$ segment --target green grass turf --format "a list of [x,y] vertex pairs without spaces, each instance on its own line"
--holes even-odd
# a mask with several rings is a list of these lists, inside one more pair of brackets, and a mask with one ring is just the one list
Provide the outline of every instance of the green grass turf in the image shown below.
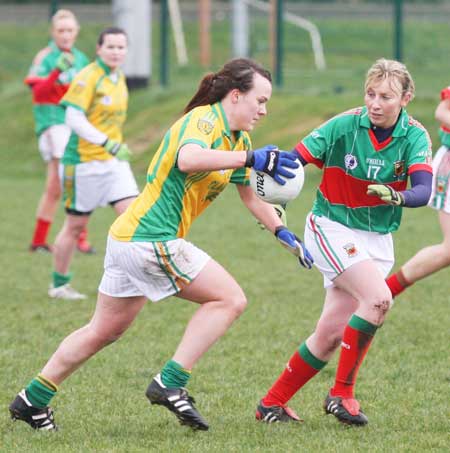
[[[207,251],[234,275],[246,292],[250,306],[225,337],[208,352],[195,369],[189,387],[212,430],[198,434],[179,426],[174,416],[161,407],[150,407],[144,395],[148,382],[172,354],[195,307],[173,298],[159,304],[148,304],[125,336],[90,361],[63,384],[53,404],[60,433],[34,433],[26,424],[9,422],[7,406],[17,392],[37,373],[65,335],[88,321],[94,309],[97,285],[101,276],[106,232],[113,219],[112,210],[100,209],[91,217],[90,236],[99,253],[94,256],[75,255],[73,285],[90,296],[83,302],[50,301],[46,294],[51,268],[50,256],[28,254],[27,247],[33,228],[35,207],[43,186],[44,167],[37,153],[32,128],[29,94],[20,82],[46,28],[40,26],[15,29],[5,26],[0,31],[3,56],[12,64],[0,68],[0,121],[4,133],[0,134],[1,251],[0,392],[0,452],[165,452],[362,451],[375,452],[448,451],[449,416],[448,391],[450,380],[448,342],[448,270],[422,281],[399,297],[383,328],[379,331],[360,374],[356,392],[371,422],[366,429],[348,429],[323,413],[322,402],[334,376],[336,358],[292,400],[291,405],[306,421],[300,425],[267,426],[254,422],[254,408],[300,342],[310,334],[321,311],[323,297],[322,278],[316,270],[303,271],[267,232],[260,230],[240,202],[236,192],[231,186],[195,224],[188,238]],[[269,104],[269,115],[252,135],[256,146],[271,142],[289,149],[314,126],[345,109],[360,105],[363,74],[372,61],[348,57],[343,68],[335,68],[313,80],[313,70],[302,74],[294,71],[302,85],[275,92]],[[145,169],[168,124],[178,116],[196,85],[201,69],[192,66],[182,71],[173,68],[171,90],[155,87],[132,94],[126,135],[137,156],[132,164],[142,188]],[[425,208],[406,211],[401,229],[395,236],[397,263],[401,263],[422,246],[441,240],[435,212]],[[408,110],[426,125],[436,140],[433,114],[441,85],[418,67],[414,75],[434,89],[419,94]],[[300,197],[287,208],[290,227],[302,236],[305,215],[309,210],[319,178],[318,171],[308,167],[305,187]],[[84,27],[80,47],[87,50],[100,27]],[[339,94],[332,94],[338,72],[345,74],[346,89]],[[227,59],[224,36],[220,35],[215,41],[220,48],[214,58]],[[336,47],[344,38],[336,24],[330,24]],[[51,237],[55,235],[64,215],[60,211]]]

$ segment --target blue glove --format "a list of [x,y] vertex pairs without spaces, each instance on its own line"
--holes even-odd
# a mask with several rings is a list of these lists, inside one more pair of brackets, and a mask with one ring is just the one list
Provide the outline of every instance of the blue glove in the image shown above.
[[284,226],[278,226],[275,231],[275,235],[284,247],[296,256],[297,256],[300,264],[307,269],[311,269],[314,262],[313,257],[312,257],[302,241],[292,232]]
[[287,178],[294,178],[295,174],[287,170],[287,168],[296,169],[300,165],[293,153],[284,151],[279,151],[275,145],[267,145],[264,147],[259,149],[247,151],[246,167],[253,167],[255,170],[263,172],[272,177],[275,181],[281,185],[285,185],[285,180],[279,176]]

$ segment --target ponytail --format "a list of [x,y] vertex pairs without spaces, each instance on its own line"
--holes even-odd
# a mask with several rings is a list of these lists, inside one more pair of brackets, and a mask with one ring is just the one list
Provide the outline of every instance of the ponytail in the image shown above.
[[243,93],[248,92],[253,86],[253,79],[256,72],[271,82],[272,81],[270,72],[266,70],[260,65],[253,60],[242,58],[238,58],[230,61],[224,65],[222,69],[215,73],[206,74],[201,81],[196,92],[185,108],[183,113],[187,113],[197,106],[212,104],[222,100],[231,90],[237,89]]

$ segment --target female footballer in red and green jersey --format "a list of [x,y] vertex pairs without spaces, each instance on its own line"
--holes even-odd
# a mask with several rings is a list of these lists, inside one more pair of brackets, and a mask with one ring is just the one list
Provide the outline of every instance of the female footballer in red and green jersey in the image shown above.
[[[58,10],[52,18],[51,34],[52,38],[49,44],[36,55],[25,82],[32,89],[33,112],[35,120],[35,131],[38,137],[38,145],[42,158],[47,164],[47,175],[45,188],[38,205],[34,232],[29,251],[52,251],[47,242],[48,234],[56,212],[61,195],[61,185],[58,172],[59,162],[62,157],[70,135],[70,129],[65,123],[65,110],[59,103],[77,72],[88,64],[88,58],[74,46],[79,30],[79,24],[74,14],[68,10]],[[87,240],[87,234],[85,230],[78,237],[78,249],[85,253],[92,253],[93,249]]]
[[[334,385],[326,396],[324,407],[326,413],[332,414],[342,423],[361,426],[369,422],[355,397],[354,388],[358,372],[378,327],[382,324],[391,304],[391,293],[384,280],[394,263],[393,243],[391,233],[399,228],[403,207],[426,206],[431,192],[431,143],[427,131],[404,110],[414,95],[414,83],[405,66],[397,61],[380,59],[368,71],[365,85],[364,106],[340,114],[313,131],[297,145],[294,151],[304,164],[313,163],[323,170],[323,175],[311,213],[307,217],[305,229],[305,243],[323,276],[326,295],[322,313],[314,331],[298,348],[288,362],[287,367],[260,402],[256,414],[257,419],[267,422],[290,421],[299,419],[287,405],[292,396],[325,366],[340,344],[341,348]],[[412,187],[407,191],[408,176]]]
[[272,94],[271,74],[250,59],[234,59],[216,73],[206,75],[201,82],[197,92],[186,107],[185,113],[167,132],[149,167],[145,189],[111,227],[106,251],[104,275],[100,284],[96,312],[89,323],[66,338],[38,376],[16,398],[10,407],[12,417],[26,422],[36,429],[54,429],[55,425],[49,403],[61,383],[87,360],[126,331],[148,299],[157,302],[173,295],[198,304],[199,308],[189,322],[174,355],[151,381],[146,394],[152,404],[162,405],[175,414],[181,423],[195,429],[208,430],[208,424],[194,406],[194,401],[185,388],[194,366],[207,350],[225,333],[244,310],[247,302],[244,292],[234,278],[217,262],[202,250],[185,239],[193,222],[230,183],[235,186],[244,205],[282,244],[299,253],[300,264],[310,269],[312,260],[302,242],[284,226],[272,206],[258,199],[249,185],[249,167],[268,173],[283,185],[283,177],[295,176],[288,168],[298,168],[295,155],[277,150],[271,145],[252,151],[249,132],[267,112],[266,106]]
[[435,111],[435,117],[440,123],[439,136],[441,145],[433,159],[433,179],[432,194],[428,204],[432,208],[437,210],[443,238],[441,243],[428,246],[418,251],[412,258],[402,265],[398,271],[387,279],[387,283],[394,297],[416,282],[450,265],[450,86],[441,90],[441,100]]

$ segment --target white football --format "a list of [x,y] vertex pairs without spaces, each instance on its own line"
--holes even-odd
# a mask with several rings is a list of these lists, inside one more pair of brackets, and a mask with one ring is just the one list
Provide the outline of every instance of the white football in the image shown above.
[[301,163],[297,169],[287,169],[291,172],[295,174],[295,177],[290,179],[281,177],[287,182],[283,185],[277,183],[272,177],[265,173],[251,169],[250,176],[250,185],[257,196],[264,201],[273,204],[284,204],[294,199],[299,195],[304,183],[304,169]]

